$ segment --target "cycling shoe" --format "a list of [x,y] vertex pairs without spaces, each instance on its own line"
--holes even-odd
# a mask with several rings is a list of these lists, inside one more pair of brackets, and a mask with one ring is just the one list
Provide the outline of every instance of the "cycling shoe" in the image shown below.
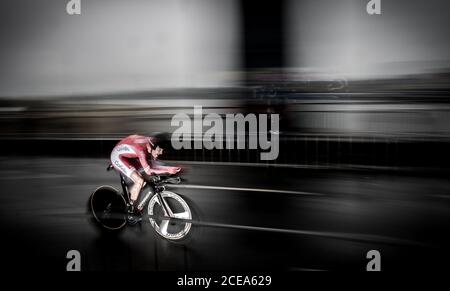
[[127,217],[127,221],[128,225],[133,226],[142,221],[142,217],[140,216],[132,215],[128,215]]

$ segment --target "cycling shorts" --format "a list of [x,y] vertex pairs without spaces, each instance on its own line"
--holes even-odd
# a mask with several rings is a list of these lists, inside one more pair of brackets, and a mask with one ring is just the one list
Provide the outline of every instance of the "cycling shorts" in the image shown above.
[[[131,180],[131,174],[137,169],[133,165],[133,160],[137,160],[137,155],[132,147],[126,144],[122,144],[115,147],[112,152],[110,157],[113,167]],[[136,158],[132,157],[136,155]]]

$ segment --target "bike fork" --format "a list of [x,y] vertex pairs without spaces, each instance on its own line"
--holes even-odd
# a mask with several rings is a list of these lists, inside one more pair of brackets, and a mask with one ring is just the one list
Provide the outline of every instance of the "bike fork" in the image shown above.
[[166,201],[165,201],[160,193],[158,193],[158,198],[160,202],[160,204],[163,208],[165,215],[165,216],[172,217],[173,217],[173,213],[170,208]]

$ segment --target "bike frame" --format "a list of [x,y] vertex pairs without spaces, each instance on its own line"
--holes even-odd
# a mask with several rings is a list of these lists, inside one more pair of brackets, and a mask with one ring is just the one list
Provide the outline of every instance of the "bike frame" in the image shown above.
[[122,190],[123,195],[125,199],[126,203],[130,203],[130,196],[126,182],[122,174],[120,174],[120,178]]
[[[153,184],[155,191],[156,192],[152,195],[158,195],[158,198],[161,203],[161,205],[163,208],[166,216],[171,217],[173,216],[172,212],[166,201],[165,201],[160,193],[165,190],[164,186],[157,185],[156,186],[154,182]],[[122,190],[123,195],[126,202],[128,205],[130,202],[130,195],[126,181],[123,175],[121,174],[120,173],[120,178]],[[140,196],[143,193],[139,193]]]

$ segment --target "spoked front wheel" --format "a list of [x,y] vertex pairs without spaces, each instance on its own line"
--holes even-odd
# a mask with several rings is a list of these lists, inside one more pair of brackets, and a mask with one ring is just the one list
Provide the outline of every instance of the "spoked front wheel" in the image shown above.
[[[174,241],[180,240],[186,237],[191,229],[191,226],[192,214],[191,210],[185,200],[178,194],[168,191],[163,191],[158,195],[154,195],[149,202],[148,207],[148,212],[150,223],[157,233],[166,239]],[[162,197],[163,201],[160,201],[160,196]],[[165,213],[167,208],[169,213]],[[164,202],[165,208],[163,205]]]

